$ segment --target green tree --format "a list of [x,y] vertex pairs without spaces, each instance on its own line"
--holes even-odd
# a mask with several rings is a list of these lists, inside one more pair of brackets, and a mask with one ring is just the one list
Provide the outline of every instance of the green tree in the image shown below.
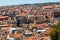
[[58,25],[56,25],[53,29],[50,34],[51,38],[51,40],[60,40],[60,23],[59,21]]
[[58,34],[56,30],[52,30],[50,34],[51,38],[51,40],[58,40]]

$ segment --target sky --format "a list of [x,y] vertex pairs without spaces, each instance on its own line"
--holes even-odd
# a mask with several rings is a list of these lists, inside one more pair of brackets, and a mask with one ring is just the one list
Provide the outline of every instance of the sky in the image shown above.
[[60,0],[0,0],[0,6],[4,6],[13,5],[24,4],[29,4],[38,3],[42,3],[53,2],[60,2]]

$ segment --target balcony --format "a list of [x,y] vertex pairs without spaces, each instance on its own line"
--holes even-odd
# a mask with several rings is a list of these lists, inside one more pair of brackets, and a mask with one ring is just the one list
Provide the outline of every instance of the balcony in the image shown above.
[[6,24],[4,25],[0,25],[0,27],[5,27],[6,25],[6,27],[10,25]]

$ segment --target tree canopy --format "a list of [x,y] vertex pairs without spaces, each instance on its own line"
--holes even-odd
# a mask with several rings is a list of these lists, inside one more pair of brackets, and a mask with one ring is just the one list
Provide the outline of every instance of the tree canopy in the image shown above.
[[54,27],[50,34],[51,38],[51,40],[60,40],[60,22],[58,22],[58,25],[54,26]]

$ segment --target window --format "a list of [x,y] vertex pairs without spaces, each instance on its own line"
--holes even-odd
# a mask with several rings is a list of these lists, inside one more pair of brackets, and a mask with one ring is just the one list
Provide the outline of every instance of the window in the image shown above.
[[0,26],[1,25],[7,24],[7,22],[0,22]]
[[3,22],[3,24],[7,24],[7,22]]

